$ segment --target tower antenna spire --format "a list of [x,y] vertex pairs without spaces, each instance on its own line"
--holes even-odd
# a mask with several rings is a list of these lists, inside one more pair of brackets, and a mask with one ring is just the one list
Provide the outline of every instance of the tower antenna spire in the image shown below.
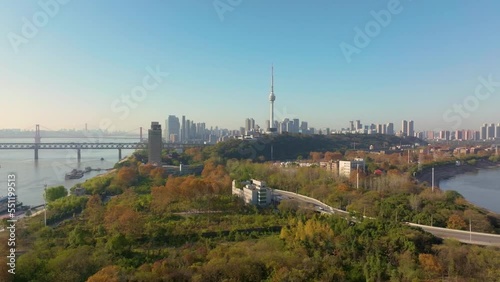
[[272,70],[271,85],[271,92],[274,93],[274,67],[272,63]]

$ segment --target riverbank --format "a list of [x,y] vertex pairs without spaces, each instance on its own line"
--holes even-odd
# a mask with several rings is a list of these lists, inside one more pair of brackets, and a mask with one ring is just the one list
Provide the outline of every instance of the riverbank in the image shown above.
[[[470,172],[476,172],[481,169],[488,169],[498,167],[500,167],[500,164],[483,159],[479,159],[474,165],[464,163],[460,165],[450,164],[438,166],[434,167],[434,186],[439,187],[440,181],[451,178],[458,175]],[[432,185],[432,168],[425,169],[417,175],[416,174],[416,179],[420,182],[426,182],[430,185]]]

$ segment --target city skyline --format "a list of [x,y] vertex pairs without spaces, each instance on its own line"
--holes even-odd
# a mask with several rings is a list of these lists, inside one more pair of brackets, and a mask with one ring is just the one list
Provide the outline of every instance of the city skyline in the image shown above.
[[2,111],[7,118],[0,119],[0,128],[33,128],[36,123],[51,128],[83,128],[86,123],[91,128],[128,130],[142,126],[146,128],[152,120],[162,122],[171,113],[178,113],[223,128],[239,128],[246,117],[252,117],[263,129],[269,116],[269,66],[276,66],[274,89],[279,97],[274,104],[274,121],[300,118],[317,128],[341,129],[350,120],[392,121],[397,125],[403,119],[416,121],[419,130],[433,130],[478,129],[478,125],[498,119],[497,106],[500,102],[500,72],[496,60],[500,36],[489,32],[491,26],[500,25],[500,20],[495,13],[500,7],[500,3],[486,1],[481,5],[465,2],[444,1],[433,3],[389,0],[356,3],[336,2],[315,6],[297,1],[285,6],[266,2],[246,2],[222,13],[209,2],[183,1],[153,1],[147,6],[136,3],[126,5],[115,0],[106,3],[49,0],[38,2],[7,1],[0,3],[0,32],[5,37],[0,43],[0,80],[3,87],[1,97],[6,103]]

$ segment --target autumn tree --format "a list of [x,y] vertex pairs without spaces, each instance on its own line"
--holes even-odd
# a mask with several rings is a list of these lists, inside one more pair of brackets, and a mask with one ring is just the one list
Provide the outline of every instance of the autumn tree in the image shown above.
[[324,156],[322,152],[310,152],[310,157],[313,161],[318,162],[323,159],[323,155]]
[[457,229],[462,230],[466,229],[467,225],[463,218],[463,217],[456,213],[453,213],[448,219],[447,224],[447,228],[453,229]]
[[103,268],[93,275],[88,278],[87,282],[119,282],[124,281],[124,276],[119,266],[114,265],[110,265]]
[[212,188],[213,192],[217,194],[223,191],[228,192],[231,186],[231,179],[229,175],[225,169],[223,165],[217,165],[213,162],[209,161],[205,163],[204,168],[202,172],[202,176],[205,180]]
[[156,167],[151,164],[152,163],[148,163],[146,164],[142,164],[138,166],[139,175],[142,177],[148,177],[150,176],[150,172]]
[[125,193],[115,198],[108,204],[104,218],[104,225],[108,233],[112,234],[121,233],[125,235],[130,241],[137,239],[142,234],[143,224],[143,217],[140,212],[136,211],[134,208],[137,197],[132,190],[127,190]]
[[438,259],[434,255],[430,254],[420,253],[418,259],[419,257],[419,262],[423,269],[427,278],[434,278],[439,277],[443,269]]
[[324,154],[324,160],[327,161],[331,161],[342,160],[343,156],[342,153],[338,152],[331,152],[329,151]]
[[123,187],[129,187],[133,185],[137,182],[137,170],[132,167],[123,167],[118,170],[118,171],[114,179],[115,182],[118,186]]

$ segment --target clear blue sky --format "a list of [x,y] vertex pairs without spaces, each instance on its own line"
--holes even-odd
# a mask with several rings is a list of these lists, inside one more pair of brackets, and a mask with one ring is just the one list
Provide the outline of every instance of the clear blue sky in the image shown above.
[[[363,30],[374,20],[373,11],[387,10],[392,1],[383,1],[209,0],[119,1],[75,0],[49,7],[52,15],[47,15],[40,3],[49,3],[57,0],[35,1],[0,1],[0,85],[1,109],[0,128],[32,128],[39,122],[45,129],[82,128],[86,122],[90,128],[114,126],[125,131],[148,125],[152,119],[163,122],[169,114],[183,115],[198,122],[236,129],[244,125],[244,118],[252,117],[262,126],[268,117],[271,63],[275,65],[276,118],[297,117],[315,127],[341,128],[347,126],[349,120],[360,119],[363,124],[394,122],[398,131],[402,119],[415,120],[416,130],[457,127],[459,113],[451,106],[469,101],[469,110],[461,114],[459,127],[477,129],[484,122],[500,122],[500,86],[494,87],[491,95],[478,99],[474,95],[480,76],[500,82],[500,32],[499,1],[417,1],[401,0],[388,23],[363,46],[347,60],[340,46],[342,42],[355,47],[356,26]],[[148,75],[147,67],[169,73],[139,101],[135,100],[128,106],[122,103],[122,96],[131,94],[132,89],[143,86],[143,78]],[[39,30],[30,33],[26,20]]]

